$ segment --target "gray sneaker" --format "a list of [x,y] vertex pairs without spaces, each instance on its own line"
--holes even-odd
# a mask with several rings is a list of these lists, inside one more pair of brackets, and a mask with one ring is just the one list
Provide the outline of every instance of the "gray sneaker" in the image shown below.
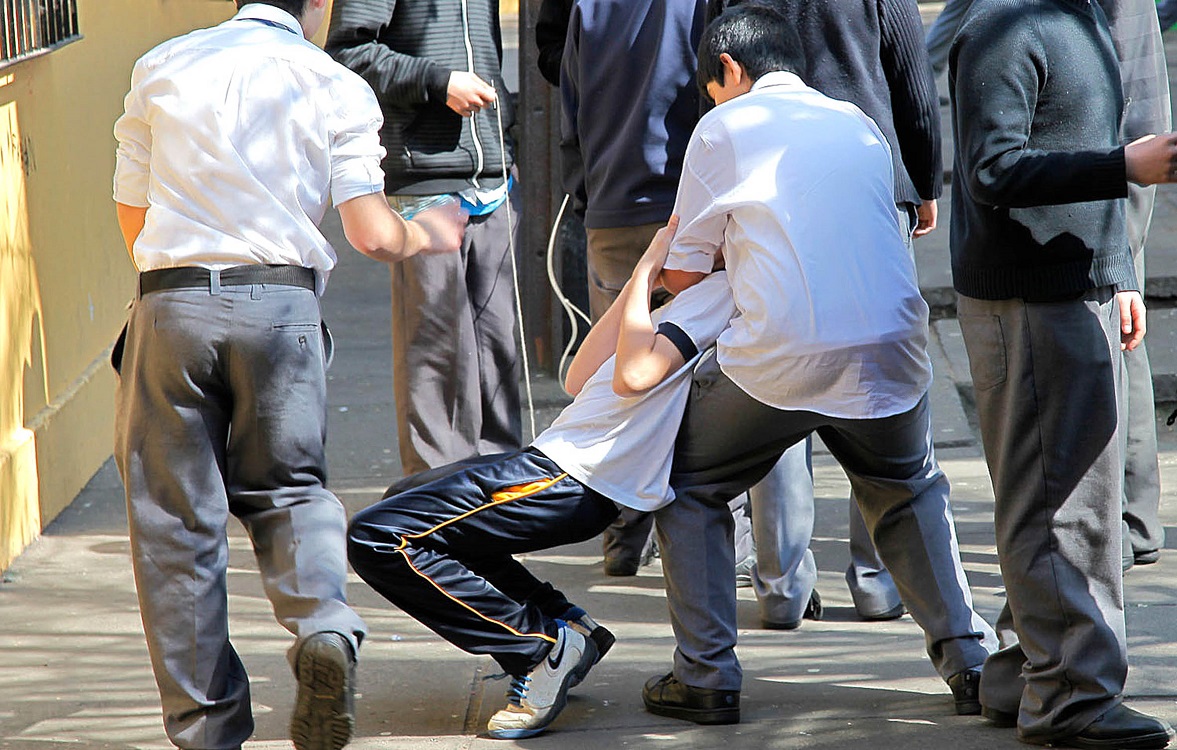
[[566,706],[568,690],[574,679],[582,678],[597,658],[596,645],[563,621],[559,621],[559,637],[546,656],[525,675],[514,676],[508,694],[508,705],[494,714],[488,722],[489,736],[498,739],[522,739],[542,733]]
[[756,556],[754,552],[743,560],[737,563],[735,567],[736,583],[736,588],[747,588],[752,586],[752,582],[753,570],[756,563]]
[[340,750],[350,741],[355,725],[354,690],[355,662],[350,644],[343,635],[332,632],[322,632],[311,635],[303,644],[298,655],[296,670],[298,691],[290,728],[290,735],[296,750]]

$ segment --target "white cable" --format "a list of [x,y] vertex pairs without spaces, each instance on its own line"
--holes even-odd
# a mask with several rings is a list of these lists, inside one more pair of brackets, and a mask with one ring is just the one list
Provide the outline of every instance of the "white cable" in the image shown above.
[[[535,419],[535,410],[531,386],[529,358],[527,352],[528,345],[524,330],[524,325],[518,269],[515,253],[514,226],[510,195],[508,190],[505,206],[507,210],[508,232],[508,243],[513,279],[513,286],[516,308],[520,342],[520,348],[526,397],[531,433],[531,441],[534,441],[537,435]],[[507,169],[506,156],[505,134],[502,122],[502,105],[497,100],[499,92],[496,92],[495,108],[500,147],[502,174],[505,184],[509,184],[509,174]]]
[[570,195],[565,195],[555,218],[549,238],[546,255],[546,264],[549,283],[552,290],[569,320],[571,329],[570,337],[559,361],[557,372],[557,377],[565,394],[571,396],[563,386],[565,373],[565,367],[578,338],[579,330],[577,315],[590,327],[592,322],[590,317],[580,309],[563,293],[555,273],[554,261],[555,257],[555,243],[562,218],[570,199]]

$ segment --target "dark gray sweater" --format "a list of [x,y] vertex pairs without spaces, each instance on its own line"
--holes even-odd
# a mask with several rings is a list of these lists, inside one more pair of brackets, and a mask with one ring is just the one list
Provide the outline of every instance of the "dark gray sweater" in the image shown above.
[[[335,0],[325,49],[333,57],[365,78],[375,91],[386,119],[380,135],[387,153],[382,165],[386,175],[386,192],[420,195],[439,194],[468,189],[477,178],[482,187],[494,187],[504,180],[496,110],[489,108],[465,119],[446,106],[446,88],[451,71],[471,71],[493,84],[499,94],[504,132],[513,124],[514,118],[501,74],[501,41],[498,0]],[[512,145],[507,136],[506,166],[513,164]]]
[[667,221],[672,212],[686,148],[699,114],[699,93],[695,83],[696,49],[702,32],[705,7],[703,0],[579,0],[573,8],[561,68],[561,149],[564,189],[573,197],[587,228],[615,228]]
[[[915,0],[756,0],[757,4],[775,7],[794,21],[806,53],[806,68],[801,77],[806,83],[829,97],[853,103],[876,122],[891,148],[895,172],[896,203],[915,203],[940,197],[942,190],[941,132],[938,99],[926,51],[921,19]],[[708,21],[725,8],[739,4],[739,0],[709,0]]]
[[955,39],[949,61],[955,132],[951,246],[954,287],[962,294],[983,299],[1061,300],[1100,286],[1135,289],[1135,276],[1126,241],[1123,198],[1127,193],[1124,153],[1118,137],[1123,106],[1118,62],[1102,10],[1088,0],[976,0]]

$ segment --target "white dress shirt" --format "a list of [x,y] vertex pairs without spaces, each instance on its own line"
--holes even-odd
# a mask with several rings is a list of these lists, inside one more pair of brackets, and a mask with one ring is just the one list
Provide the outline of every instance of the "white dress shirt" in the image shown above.
[[932,372],[926,350],[928,309],[919,293],[913,260],[905,248],[896,223],[891,156],[886,142],[875,124],[854,105],[825,97],[788,72],[773,72],[760,77],[750,91],[715,108],[700,120],[689,144],[674,211],[681,219],[665,268],[709,272],[721,246],[739,314],[718,340],[718,360],[725,375],[754,398],[779,409],[811,411],[833,417],[863,419],[890,416],[911,409],[927,390]]
[[[612,386],[616,357],[610,357],[589,379],[575,399],[532,444],[570,476],[618,504],[643,511],[654,511],[673,501],[674,494],[669,485],[673,449],[691,385],[691,371],[702,354],[698,354],[653,389],[635,397],[618,397]],[[731,290],[723,272],[712,274],[653,313],[656,323],[671,322],[690,338],[699,353],[709,348],[727,326],[734,312]]]
[[135,65],[124,114],[114,125],[118,146],[114,183],[115,201],[147,209],[145,225],[133,249],[139,271],[186,265],[219,268],[243,264],[287,264],[316,268],[321,290],[337,256],[317,227],[331,198],[336,205],[362,195],[384,192],[379,135],[382,115],[369,84],[305,39],[295,17],[271,5],[249,4],[228,22],[165,42],[144,55]]

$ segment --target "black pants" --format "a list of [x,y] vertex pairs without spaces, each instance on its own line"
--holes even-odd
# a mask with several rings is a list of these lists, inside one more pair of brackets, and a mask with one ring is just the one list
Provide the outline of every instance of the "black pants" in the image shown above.
[[555,620],[572,606],[562,593],[537,579],[511,556],[586,540],[599,534],[619,514],[615,503],[574,480],[539,451],[531,450],[480,458],[429,471],[390,488],[390,496],[357,514],[349,529],[348,552],[353,569],[377,592],[454,645],[471,653],[491,655],[510,674],[524,674],[547,654],[557,635]]

